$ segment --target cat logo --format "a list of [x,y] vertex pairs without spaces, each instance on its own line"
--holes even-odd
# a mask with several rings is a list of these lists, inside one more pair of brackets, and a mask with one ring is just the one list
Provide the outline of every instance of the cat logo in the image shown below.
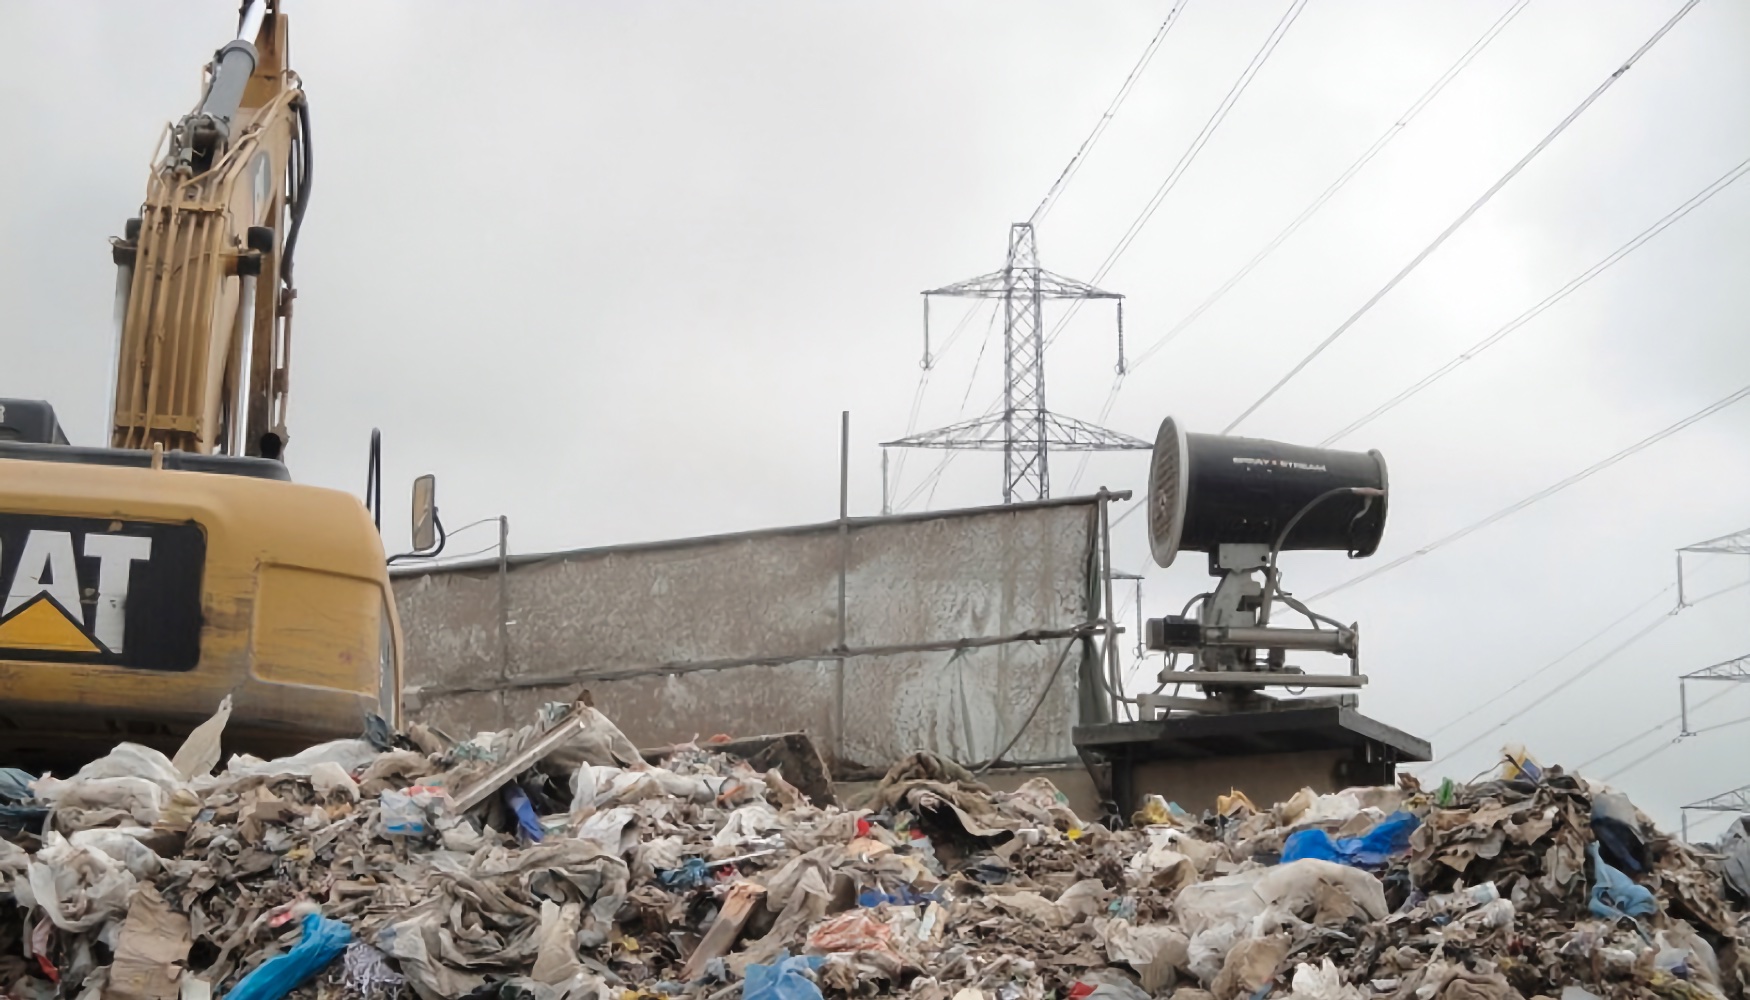
[[42,661],[176,671],[192,669],[198,662],[201,620],[200,591],[206,539],[198,525],[21,515],[0,512],[0,660]]

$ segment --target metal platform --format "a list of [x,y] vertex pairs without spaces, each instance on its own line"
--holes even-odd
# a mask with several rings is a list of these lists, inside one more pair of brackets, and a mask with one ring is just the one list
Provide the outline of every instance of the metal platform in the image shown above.
[[1304,786],[1322,793],[1353,786],[1392,783],[1398,764],[1430,760],[1433,748],[1426,741],[1363,715],[1353,708],[1328,706],[1174,717],[1150,721],[1077,726],[1073,739],[1102,793],[1122,816],[1129,816],[1145,794],[1157,793],[1193,812],[1212,805],[1215,796],[1238,788],[1260,805],[1286,797]]

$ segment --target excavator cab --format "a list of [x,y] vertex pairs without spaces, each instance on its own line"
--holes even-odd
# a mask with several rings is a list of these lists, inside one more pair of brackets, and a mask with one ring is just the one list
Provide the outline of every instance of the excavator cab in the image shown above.
[[42,400],[0,399],[0,442],[18,442],[65,445],[69,443],[50,404]]

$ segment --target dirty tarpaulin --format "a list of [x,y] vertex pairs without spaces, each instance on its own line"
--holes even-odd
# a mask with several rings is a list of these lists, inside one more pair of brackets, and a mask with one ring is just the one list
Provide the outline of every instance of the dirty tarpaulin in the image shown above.
[[1130,830],[1080,818],[1044,778],[998,793],[955,762],[920,753],[898,763],[861,802],[817,802],[780,771],[689,743],[643,758],[604,714],[586,706],[554,706],[523,728],[453,742],[427,730],[326,744],[275,762],[235,756],[214,771],[224,713],[175,759],[128,743],[68,779],[40,779],[14,805],[39,811],[40,824],[0,842],[0,981],[7,997],[178,1000],[208,997],[485,998],[619,1000],[848,997],[891,993],[933,1000],[1298,997],[1302,1000],[1507,1000],[1542,996],[1741,998],[1750,979],[1744,898],[1727,888],[1738,854],[1709,855],[1661,832],[1614,792],[1549,766],[1424,794],[1414,782],[1257,804],[1237,789],[1220,810],[1193,817],[1164,798]]

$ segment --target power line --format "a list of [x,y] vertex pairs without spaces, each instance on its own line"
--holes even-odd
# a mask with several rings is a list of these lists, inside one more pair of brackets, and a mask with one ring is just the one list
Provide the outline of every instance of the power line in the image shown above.
[[1477,744],[1525,715],[1551,697],[1587,676],[1615,656],[1654,631],[1672,618],[1672,614],[1664,614],[1567,678],[1543,695],[1533,700],[1468,741],[1448,752],[1445,756],[1450,758]]
[[[1273,52],[1297,18],[1308,0],[1291,0],[1290,6],[1209,119],[1181,156],[1169,174],[1103,262],[1091,283],[1098,284],[1116,263],[1198,155]],[[1044,339],[1043,346],[1047,349],[1054,343],[1082,305],[1081,300],[1074,300]],[[1004,404],[999,396],[984,413],[988,417]],[[950,459],[945,456],[935,471],[940,472]]]
[[1129,366],[1132,371],[1150,359],[1220,300],[1296,232],[1370,162],[1379,155],[1438,94],[1459,75],[1532,0],[1515,0],[1514,4],[1477,39],[1454,64],[1450,67],[1351,164],[1280,232],[1260,249],[1251,259],[1177,323],[1133,360]]
[[1720,729],[1736,726],[1750,721],[1750,715],[1700,729],[1688,734],[1683,735],[1657,747],[1626,765],[1607,775],[1601,780],[1608,782],[1636,768],[1680,743],[1687,738]]
[[1303,370],[1377,304],[1514,178],[1620,78],[1700,1],[1688,0],[1681,9],[1644,43],[1619,67],[1446,228],[1354,313],[1327,336],[1270,388],[1232,421],[1221,433],[1229,434]]
[[[1532,0],[1514,0],[1513,4],[1438,78],[1352,163],[1308,205],[1244,265],[1128,364],[1126,372],[1116,375],[1103,403],[1097,422],[1102,423],[1108,418],[1128,375],[1157,354],[1219,301],[1296,232],[1370,162],[1379,155],[1438,94],[1459,75]],[[1071,482],[1072,494],[1084,474],[1091,456],[1083,454]]]
[[1735,820],[1740,818],[1740,814],[1730,810],[1722,810],[1713,812],[1688,824],[1692,835],[1701,826],[1719,819],[1724,818]]
[[[1443,755],[1448,759],[1479,743],[1524,716],[1556,695],[1584,679],[1606,663],[1681,613],[1686,608],[1674,607],[1580,669],[1571,674],[1553,687],[1473,738]],[[1714,592],[1702,600],[1707,600],[1750,585],[1749,580]],[[1674,587],[1661,591],[1661,595]]]
[[[1680,720],[1680,715],[1674,715],[1621,742],[1573,768],[1577,773],[1581,773],[1592,764],[1665,729]],[[1613,776],[1634,767],[1677,742],[1674,740],[1660,746],[1655,752],[1639,757],[1618,771],[1612,772]],[[1696,709],[1733,692],[1736,688],[1726,688],[1695,705]]]
[[1661,597],[1675,589],[1675,583],[1661,589],[1626,613],[1592,634],[1576,645],[1549,662],[1528,674],[1515,683],[1430,732],[1430,738],[1438,736],[1486,709],[1565,661],[1584,648],[1638,614]]
[[1492,346],[1593,279],[1750,171],[1749,157],[1659,220],[1535,305],[1360,418],[1325,439],[1318,447],[1328,447],[1398,406]]
[[[920,373],[909,412],[905,437],[915,433],[921,412],[921,407],[930,378],[934,371],[936,360],[950,349],[960,336],[980,307],[975,301],[966,311],[936,352],[931,354],[926,334],[925,356],[920,364]],[[892,481],[895,487],[903,476],[908,449],[901,449],[892,471]]]
[[[1575,772],[1583,772],[1586,768],[1680,721],[1682,717],[1681,713],[1675,714],[1591,757],[1575,766]],[[1698,702],[1694,707],[1698,709],[1736,690],[1736,686],[1729,686]],[[1750,580],[1723,588],[1708,595],[1701,600],[1706,600],[1750,585]]]
[[[1291,0],[1289,7],[1213,113],[1197,134],[1153,195],[1106,257],[1090,281],[1097,285],[1125,252],[1206,145],[1297,19],[1308,0]],[[1080,302],[1073,302],[1044,342],[1049,348],[1079,308]]]
[[1182,10],[1189,0],[1177,0],[1095,125],[1070,159],[1028,220],[1035,223],[1041,221],[1076,174],[1126,99],[1137,81],[1176,22]]
[[957,412],[956,419],[963,415],[970,397],[970,393],[976,383],[977,374],[993,334],[998,310],[993,307],[989,321],[971,372]]
[[[946,450],[937,465],[906,498],[898,509],[904,510],[917,495],[929,489],[925,501],[925,509],[929,508],[947,466],[958,451]],[[977,356],[956,414],[956,419],[964,413],[971,391],[976,382],[977,373],[993,332],[999,308],[993,308]],[[902,455],[911,449],[901,449]],[[912,430],[908,428],[908,437]]]
[[[1069,160],[1030,217],[1030,222],[1043,218],[1079,170],[1113,118],[1121,107],[1189,0],[1177,0],[1092,130]],[[905,435],[909,437],[915,433],[922,401],[933,365],[926,346],[926,356],[914,395]],[[926,478],[932,497],[935,484],[954,455],[949,451]],[[963,317],[942,347],[943,352],[956,340],[977,307],[976,303]],[[903,449],[893,471],[896,486],[903,472],[908,449]],[[924,488],[920,487],[907,497],[914,498]],[[957,413],[965,413],[964,398]],[[981,344],[980,359],[985,351]]]
[[1595,464],[1486,517],[1407,554],[1314,595],[1313,600],[1318,600],[1390,571],[1472,534],[1588,478],[1745,398],[1750,395],[1750,384],[1718,401],[1649,436]]

